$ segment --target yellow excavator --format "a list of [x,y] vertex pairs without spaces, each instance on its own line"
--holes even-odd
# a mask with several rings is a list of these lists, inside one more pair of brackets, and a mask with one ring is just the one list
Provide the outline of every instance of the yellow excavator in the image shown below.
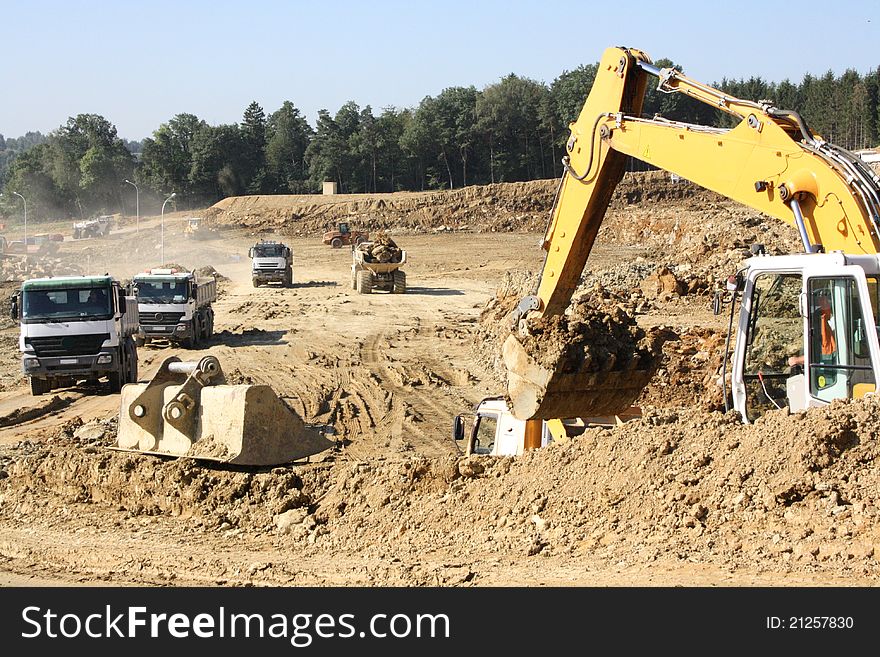
[[[770,257],[759,252],[728,281],[731,329],[737,298],[741,300],[729,396],[744,422],[752,422],[768,409],[786,407],[796,411],[842,398],[855,398],[874,393],[880,370],[880,349],[877,332],[880,285],[880,179],[860,158],[813,133],[795,111],[778,109],[768,101],[741,100],[693,80],[673,68],[657,68],[645,52],[617,46],[604,52],[592,88],[566,143],[564,169],[543,243],[546,256],[535,293],[522,299],[514,314],[514,328],[503,347],[510,415],[521,424],[505,453],[517,453],[566,436],[564,419],[624,413],[651,378],[652,369],[635,369],[597,373],[572,371],[571,363],[547,363],[547,352],[538,357],[524,346],[541,320],[564,313],[575,290],[614,191],[623,175],[628,154],[796,227],[805,253]],[[656,77],[660,93],[682,93],[738,118],[736,126],[728,129],[640,116],[647,86]],[[791,362],[784,356],[794,343],[801,357]],[[479,435],[480,406],[470,436]],[[465,437],[461,420],[456,421],[456,438]]]

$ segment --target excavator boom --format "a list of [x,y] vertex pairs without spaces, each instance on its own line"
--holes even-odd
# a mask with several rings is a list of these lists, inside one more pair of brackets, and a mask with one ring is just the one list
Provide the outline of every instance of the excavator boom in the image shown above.
[[[543,244],[547,253],[535,295],[522,299],[515,316],[519,336],[511,334],[504,345],[504,358],[508,371],[508,394],[514,415],[520,419],[551,419],[615,413],[628,407],[652,377],[653,370],[632,359],[623,370],[587,373],[573,370],[570,365],[539,362],[522,344],[537,321],[564,313],[576,288],[615,189],[623,175],[627,155],[644,161],[797,227],[806,253],[838,250],[853,254],[880,253],[880,180],[859,158],[812,133],[798,113],[775,108],[768,102],[736,99],[691,79],[676,70],[657,68],[643,51],[623,48],[610,48],[603,54],[592,89],[567,140],[563,174]],[[682,93],[741,119],[735,128],[725,129],[640,116],[647,85],[656,76],[660,92]]]

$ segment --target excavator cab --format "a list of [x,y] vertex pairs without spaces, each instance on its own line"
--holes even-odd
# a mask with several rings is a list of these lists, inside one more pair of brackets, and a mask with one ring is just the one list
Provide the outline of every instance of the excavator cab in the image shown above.
[[769,410],[787,408],[793,412],[843,399],[861,398],[875,393],[880,357],[877,328],[880,269],[877,256],[851,256],[836,253],[753,258],[749,262],[749,272],[744,285],[732,376],[732,395],[735,408],[746,422],[753,422]]

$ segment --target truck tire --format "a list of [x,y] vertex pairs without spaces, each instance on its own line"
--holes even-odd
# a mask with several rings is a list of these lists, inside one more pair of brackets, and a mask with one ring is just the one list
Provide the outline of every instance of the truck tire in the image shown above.
[[293,274],[292,269],[288,269],[285,274],[284,287],[288,287],[288,288],[293,286]]
[[358,271],[356,275],[356,289],[361,294],[371,294],[374,283],[374,277],[371,271],[364,269]]
[[74,230],[73,235],[73,239],[77,240],[80,239],[81,235],[81,234],[80,230],[76,229],[78,230]]
[[190,335],[180,341],[180,346],[187,350],[196,348],[198,343],[197,334],[197,324],[195,316],[190,323]]
[[128,347],[128,365],[126,383],[136,383],[138,379],[138,358],[137,356],[136,343],[131,340],[127,343]]
[[214,329],[214,316],[213,309],[208,309],[207,314],[206,339],[210,339],[213,337]]
[[404,271],[398,269],[393,272],[393,282],[392,293],[401,294],[406,292],[406,275]]
[[145,338],[141,337],[136,337],[135,340],[135,346],[138,347],[143,347],[146,343],[146,342]]
[[331,241],[330,244],[332,248],[341,248],[343,244],[343,243],[342,239],[338,237],[334,237]]
[[359,235],[355,238],[354,242],[355,246],[359,246],[361,244],[365,241],[366,241],[364,237],[360,235]]
[[352,267],[351,272],[351,287],[353,290],[357,290],[357,282],[356,271],[354,267]]
[[40,396],[47,393],[51,390],[51,385],[48,380],[32,377],[30,380],[32,396]]
[[253,286],[254,288],[258,288],[260,285],[260,279],[255,278],[251,281],[253,282]]
[[117,367],[116,371],[112,372],[108,375],[110,393],[115,394],[120,393],[127,375],[127,351],[123,348],[117,350]]

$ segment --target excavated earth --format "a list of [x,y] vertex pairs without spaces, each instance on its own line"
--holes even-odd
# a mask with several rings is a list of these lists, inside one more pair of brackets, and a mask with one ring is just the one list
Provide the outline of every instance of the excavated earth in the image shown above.
[[[584,341],[585,348],[650,353],[655,374],[637,401],[641,417],[611,428],[589,428],[580,436],[516,458],[464,457],[449,433],[453,415],[469,412],[481,398],[505,391],[499,348],[509,330],[510,310],[534,288],[543,259],[540,243],[556,181],[474,187],[449,192],[329,197],[252,197],[228,199],[201,213],[217,228],[216,239],[192,242],[182,238],[186,215],[165,215],[167,259],[220,280],[213,340],[195,352],[159,343],[139,350],[140,380],[147,382],[165,357],[217,356],[231,384],[267,383],[309,424],[333,436],[335,447],[304,462],[268,468],[242,468],[114,450],[119,397],[84,385],[34,398],[19,370],[17,328],[10,319],[0,319],[0,584],[21,584],[474,586],[505,585],[860,586],[874,584],[880,574],[880,512],[877,508],[880,402],[840,402],[802,414],[770,413],[751,426],[725,410],[720,381],[728,318],[711,313],[711,294],[760,241],[772,253],[798,249],[795,229],[686,183],[657,174],[627,174],[615,196],[566,321],[610,342]],[[350,286],[351,253],[320,244],[320,233],[341,220],[357,229],[384,230],[407,255],[408,293],[358,295]],[[124,278],[159,262],[159,218],[141,218],[139,232],[129,226],[105,239],[64,242],[54,257],[58,271],[83,265]],[[247,248],[261,237],[285,240],[294,250],[294,287],[251,287]],[[0,286],[3,302],[17,286],[12,280]],[[611,316],[620,332],[602,331]]]

